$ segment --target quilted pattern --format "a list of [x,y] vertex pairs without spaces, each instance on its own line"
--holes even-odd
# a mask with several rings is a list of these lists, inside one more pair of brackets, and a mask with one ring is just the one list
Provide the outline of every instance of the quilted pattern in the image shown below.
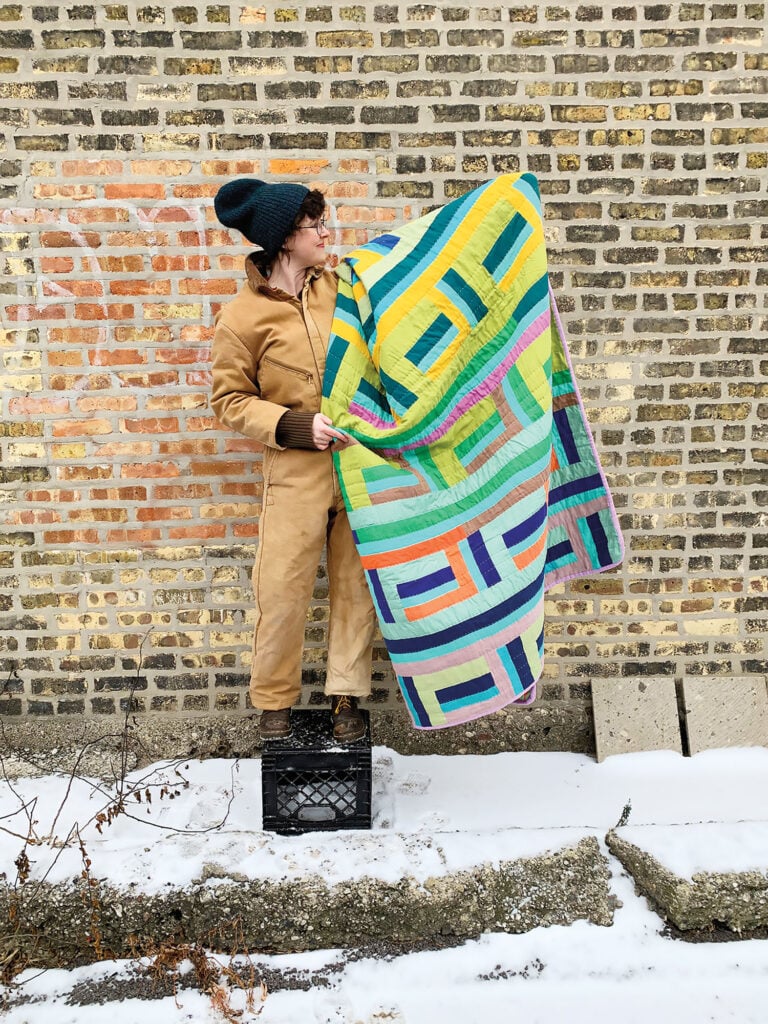
[[623,558],[623,546],[613,507],[580,402],[548,277],[538,185],[532,175],[505,175],[353,252],[339,266],[340,287],[325,373],[323,410],[358,443],[336,453],[335,460],[355,537],[393,666],[416,728],[452,726],[490,713],[508,704],[532,700],[543,657],[543,592],[557,582],[610,568]]

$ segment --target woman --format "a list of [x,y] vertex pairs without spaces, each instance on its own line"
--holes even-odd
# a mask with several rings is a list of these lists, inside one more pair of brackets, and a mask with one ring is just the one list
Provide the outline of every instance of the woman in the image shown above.
[[374,609],[350,529],[332,459],[332,445],[347,444],[347,439],[320,410],[322,379],[337,290],[337,276],[325,268],[325,246],[330,234],[324,222],[325,202],[322,193],[298,184],[269,184],[256,179],[237,179],[220,188],[213,203],[223,225],[236,229],[261,250],[245,258],[246,284],[217,316],[212,355],[212,409],[223,424],[264,445],[263,496],[257,557],[253,573],[256,613],[250,692],[253,705],[261,710],[260,733],[263,741],[290,735],[290,709],[300,694],[305,621],[324,545],[327,549],[330,610],[325,694],[330,695],[334,738],[343,742],[360,738],[366,730],[357,699],[370,694]]

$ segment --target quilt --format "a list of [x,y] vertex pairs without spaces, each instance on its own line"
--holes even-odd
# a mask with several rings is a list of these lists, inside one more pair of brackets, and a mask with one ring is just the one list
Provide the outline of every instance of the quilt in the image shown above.
[[348,254],[337,268],[340,284],[323,385],[323,411],[356,442],[335,452],[334,459],[354,535],[391,661],[415,728],[432,729],[456,725],[533,698],[544,660],[544,592],[559,582],[615,567],[623,558],[623,544],[614,507],[583,410],[548,274],[538,184],[530,174],[504,175]]

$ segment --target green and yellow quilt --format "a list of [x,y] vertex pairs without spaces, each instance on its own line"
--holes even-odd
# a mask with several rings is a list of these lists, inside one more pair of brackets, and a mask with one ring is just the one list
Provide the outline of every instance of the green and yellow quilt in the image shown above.
[[339,266],[340,287],[325,374],[323,411],[357,442],[334,455],[349,515],[391,660],[415,727],[428,729],[454,725],[533,698],[543,664],[544,591],[558,582],[608,569],[623,559],[623,545],[614,509],[580,401],[548,275],[538,186],[531,174],[505,175],[349,254]]

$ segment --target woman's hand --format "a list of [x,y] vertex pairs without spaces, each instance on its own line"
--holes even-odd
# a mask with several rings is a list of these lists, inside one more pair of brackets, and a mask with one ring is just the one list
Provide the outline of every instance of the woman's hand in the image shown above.
[[347,436],[333,427],[331,419],[322,413],[316,413],[312,422],[312,435],[313,441],[317,449],[322,450],[326,450],[331,444],[335,444],[340,447],[344,447],[353,442],[352,439]]

